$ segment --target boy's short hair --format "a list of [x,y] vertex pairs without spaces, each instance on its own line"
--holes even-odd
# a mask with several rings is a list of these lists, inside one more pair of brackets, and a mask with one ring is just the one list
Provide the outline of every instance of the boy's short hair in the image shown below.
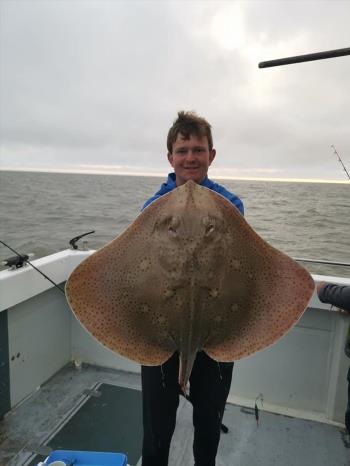
[[201,138],[206,136],[208,141],[209,149],[211,151],[213,147],[213,142],[211,130],[211,125],[203,118],[197,115],[195,112],[191,111],[186,112],[184,111],[180,111],[177,118],[169,130],[167,140],[167,148],[169,153],[172,153],[172,149],[173,145],[176,140],[179,133],[186,139],[189,139],[191,135],[195,135]]

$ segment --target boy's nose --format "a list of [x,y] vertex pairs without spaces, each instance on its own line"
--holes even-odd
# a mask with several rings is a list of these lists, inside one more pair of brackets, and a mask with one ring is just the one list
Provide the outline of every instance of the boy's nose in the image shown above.
[[186,155],[188,156],[186,158],[189,160],[195,159],[196,157],[196,155],[194,151],[193,150],[189,150]]

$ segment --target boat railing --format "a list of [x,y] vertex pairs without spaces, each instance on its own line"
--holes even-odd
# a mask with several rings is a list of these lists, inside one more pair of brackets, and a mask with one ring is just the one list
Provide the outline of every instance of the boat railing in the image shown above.
[[306,258],[294,258],[295,261],[300,262],[305,262],[309,263],[325,265],[340,266],[350,266],[350,263],[346,262],[342,262],[325,260],[321,259],[322,260],[318,260]]

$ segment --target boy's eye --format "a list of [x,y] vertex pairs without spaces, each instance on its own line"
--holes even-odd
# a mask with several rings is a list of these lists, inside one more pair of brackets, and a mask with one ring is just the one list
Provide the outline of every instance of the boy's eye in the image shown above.
[[205,152],[205,148],[201,147],[196,147],[194,148],[189,150],[185,148],[179,148],[175,150],[176,155],[177,154],[184,155],[188,153],[190,151],[192,151],[192,153],[201,153]]

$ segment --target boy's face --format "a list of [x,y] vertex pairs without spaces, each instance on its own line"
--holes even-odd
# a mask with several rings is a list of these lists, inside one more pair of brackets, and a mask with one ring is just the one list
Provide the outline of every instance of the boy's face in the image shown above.
[[185,139],[181,133],[179,133],[176,140],[173,144],[172,153],[168,153],[168,158],[169,162],[174,169],[176,176],[176,185],[180,186],[191,180],[199,184],[207,175],[208,169],[215,157],[216,152],[215,149],[209,150],[208,140],[206,136],[202,137],[198,137],[195,135],[190,135],[190,139]]

